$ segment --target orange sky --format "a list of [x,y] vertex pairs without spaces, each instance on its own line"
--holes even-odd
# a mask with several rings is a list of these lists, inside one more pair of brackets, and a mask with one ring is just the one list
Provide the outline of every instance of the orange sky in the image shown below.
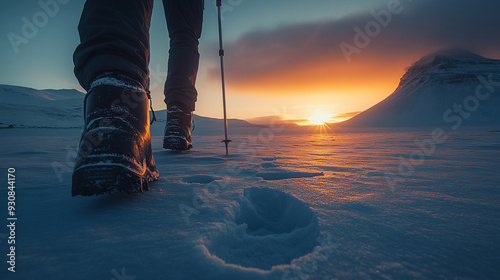
[[[345,116],[338,119],[333,118],[339,115],[365,110],[382,100],[394,91],[398,84],[401,77],[411,62],[421,58],[419,54],[409,55],[403,59],[388,60],[379,56],[370,57],[368,53],[349,63],[342,57],[333,55],[329,57],[307,61],[294,65],[275,66],[272,72],[254,74],[251,79],[231,73],[230,63],[227,72],[228,112],[231,117],[242,118],[280,114],[289,119],[307,119],[314,115],[318,110],[330,115],[333,121],[345,120]],[[199,89],[200,93],[197,111],[203,111],[205,106],[210,106],[209,102],[204,99],[204,92],[212,90],[216,92],[220,90],[219,71],[213,71],[214,75],[202,76]],[[230,105],[235,103],[246,104],[244,108],[239,107],[235,109]]]
[[[378,34],[368,37],[368,42],[364,46],[356,45],[356,38],[361,38],[357,30],[366,33],[367,23],[376,24],[372,11],[380,12],[388,8],[382,4],[379,8],[342,17],[290,24],[243,33],[225,42],[225,66],[228,112],[231,118],[247,118],[277,114],[289,119],[308,119],[320,110],[333,118],[365,110],[381,101],[395,90],[407,68],[422,57],[443,49],[460,48],[491,58],[500,58],[500,39],[497,27],[500,23],[500,19],[492,9],[492,2],[479,3],[462,0],[456,0],[451,8],[446,1],[401,1],[401,13],[391,15],[391,20],[385,27],[380,26]],[[199,96],[197,107],[197,114],[221,117],[220,65],[217,57],[212,55],[218,49],[214,43],[211,48],[202,50],[202,61],[198,82]],[[357,47],[357,51],[347,59],[341,47],[342,43]],[[444,18],[442,10],[447,11]]]
[[[400,0],[400,12],[391,14],[389,22],[361,48],[347,60],[339,46],[343,43],[355,45],[356,29],[366,32],[366,26],[377,23],[372,13],[384,14],[389,4],[398,1],[376,0],[342,1],[324,0],[310,1],[274,0],[265,1],[225,1],[234,6],[224,14],[223,23],[228,117],[244,119],[261,116],[277,115],[290,119],[308,119],[319,111],[334,118],[365,110],[381,101],[395,90],[406,68],[423,56],[444,48],[462,48],[486,57],[500,59],[500,38],[498,34],[500,1],[484,0]],[[77,27],[84,1],[72,1],[65,6],[65,12],[57,15],[27,44],[22,44],[17,55],[7,39],[0,42],[0,57],[5,69],[0,77],[1,83],[44,89],[49,88],[77,88],[81,90],[73,74],[72,54],[79,41]],[[204,25],[199,47],[201,56],[197,82],[199,94],[195,113],[204,116],[222,118],[222,108],[219,57],[217,15],[214,1],[205,1]],[[162,6],[157,4],[153,14],[151,29],[151,88],[154,109],[165,109],[163,89],[169,46]],[[0,29],[5,34],[21,32],[22,24],[21,17],[33,14],[39,10],[39,5],[18,1],[19,5],[11,5],[0,11],[5,17]]]

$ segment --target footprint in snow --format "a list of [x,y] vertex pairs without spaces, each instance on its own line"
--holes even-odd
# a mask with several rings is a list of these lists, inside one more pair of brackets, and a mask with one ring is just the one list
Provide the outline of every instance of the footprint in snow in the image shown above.
[[244,190],[244,196],[231,213],[231,217],[212,240],[205,240],[205,245],[210,253],[227,263],[249,268],[268,270],[277,265],[288,264],[295,259],[310,253],[317,244],[318,222],[315,213],[302,201],[291,195],[275,189],[251,187]]

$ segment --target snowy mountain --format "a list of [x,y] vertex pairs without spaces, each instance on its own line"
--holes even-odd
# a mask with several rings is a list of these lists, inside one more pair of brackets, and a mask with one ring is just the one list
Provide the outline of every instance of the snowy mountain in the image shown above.
[[420,126],[448,126],[455,127],[463,125],[483,125],[487,126],[500,125],[500,60],[489,59],[463,50],[447,50],[423,57],[412,65],[401,79],[398,87],[392,94],[379,103],[342,124],[353,126],[397,127]]
[[[0,85],[0,110],[2,113],[0,117],[0,127],[34,127],[66,128],[83,126],[83,101],[85,94],[74,89],[50,90],[40,90],[24,87],[8,85]],[[194,117],[196,126],[194,134],[203,135],[219,135],[223,134],[224,126],[223,120],[195,115]],[[245,121],[236,119],[229,119],[228,123],[232,133],[237,133],[248,132],[248,129],[259,129],[261,126],[251,124]],[[157,121],[152,126],[152,135],[157,136],[162,135],[166,120],[166,110],[155,111]]]

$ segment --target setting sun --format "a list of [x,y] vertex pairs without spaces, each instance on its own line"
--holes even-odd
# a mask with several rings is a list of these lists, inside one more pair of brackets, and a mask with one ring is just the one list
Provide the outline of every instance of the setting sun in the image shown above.
[[326,123],[331,122],[331,119],[332,115],[325,112],[317,112],[312,115],[312,116],[308,118],[309,124],[314,125],[323,125]]

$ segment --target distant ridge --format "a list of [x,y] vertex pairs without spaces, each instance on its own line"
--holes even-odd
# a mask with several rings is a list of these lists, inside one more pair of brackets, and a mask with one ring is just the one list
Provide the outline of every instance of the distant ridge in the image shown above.
[[[74,89],[51,90],[53,89],[39,90],[26,87],[0,84],[0,109],[2,113],[0,116],[0,128],[14,127],[35,128],[76,128],[83,127],[83,102],[85,94]],[[194,115],[196,127],[193,135],[223,135],[224,125],[222,119],[211,118]],[[242,120],[234,119],[229,119],[228,123],[231,133],[246,133],[252,129],[257,130],[262,127]],[[166,110],[160,110],[155,112],[158,120],[151,127],[152,135],[157,136],[163,135],[166,118]]]

